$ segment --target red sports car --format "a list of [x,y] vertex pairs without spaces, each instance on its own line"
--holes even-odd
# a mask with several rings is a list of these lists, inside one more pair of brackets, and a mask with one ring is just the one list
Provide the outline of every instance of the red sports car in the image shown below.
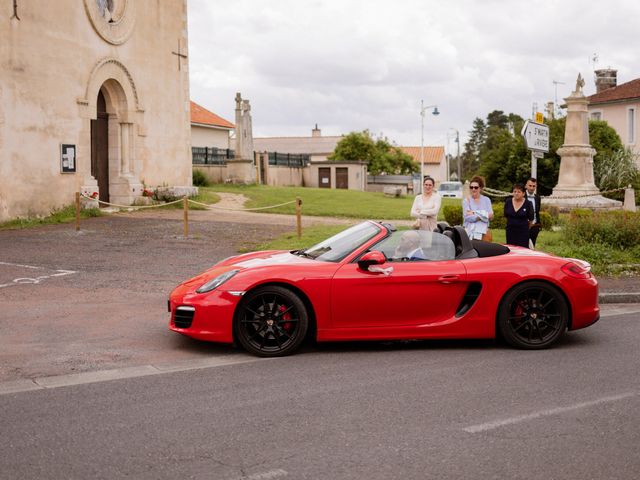
[[308,336],[320,341],[501,338],[514,347],[526,349],[541,349],[555,344],[566,330],[578,330],[599,320],[598,287],[587,262],[563,258],[523,248],[470,240],[463,227],[440,225],[436,232],[410,230],[398,231],[389,224],[367,221],[351,227],[311,248],[291,251],[262,251],[235,256],[222,261],[203,273],[181,284],[170,294],[170,330],[198,339],[227,343],[237,341],[250,353],[261,356],[280,356],[293,353]]

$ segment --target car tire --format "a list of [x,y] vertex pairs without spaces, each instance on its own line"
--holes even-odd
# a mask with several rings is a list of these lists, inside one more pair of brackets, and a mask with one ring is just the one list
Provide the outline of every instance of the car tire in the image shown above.
[[246,294],[237,310],[234,325],[234,330],[237,340],[249,353],[263,357],[274,357],[292,354],[299,348],[307,333],[309,321],[306,307],[298,295],[286,288],[278,286],[264,286],[256,289]]
[[503,340],[515,348],[531,350],[548,348],[558,342],[567,329],[569,317],[569,310],[566,299],[557,288],[544,282],[528,282],[517,286],[507,293],[500,305],[498,313],[498,331]]

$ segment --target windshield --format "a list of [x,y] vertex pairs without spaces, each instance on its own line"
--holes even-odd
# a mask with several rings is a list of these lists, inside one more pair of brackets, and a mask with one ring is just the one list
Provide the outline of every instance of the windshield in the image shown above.
[[384,239],[376,245],[371,248],[380,251],[386,256],[387,260],[392,262],[403,261],[421,261],[428,260],[432,261],[445,260],[453,260],[455,257],[455,247],[453,241],[445,235],[435,232],[419,230],[406,230],[393,232],[389,237]]
[[462,189],[462,184],[460,183],[441,183],[438,189],[441,191],[457,191]]
[[318,260],[330,262],[336,262],[341,260],[371,239],[380,232],[380,228],[374,224],[369,222],[366,222],[353,226],[303,251],[292,252],[311,258]]

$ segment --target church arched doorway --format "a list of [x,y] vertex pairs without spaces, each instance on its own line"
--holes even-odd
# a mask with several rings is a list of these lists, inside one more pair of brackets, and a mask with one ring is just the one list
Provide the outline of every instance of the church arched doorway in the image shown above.
[[97,115],[95,120],[91,120],[91,174],[96,180],[98,184],[99,194],[99,200],[105,202],[109,202],[109,157],[108,150],[109,117],[107,112],[106,101],[101,89],[98,94],[97,103]]

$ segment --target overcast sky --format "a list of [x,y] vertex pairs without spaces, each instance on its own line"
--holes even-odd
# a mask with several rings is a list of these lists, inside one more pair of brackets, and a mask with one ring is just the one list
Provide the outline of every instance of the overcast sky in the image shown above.
[[399,145],[421,145],[420,103],[439,106],[440,116],[432,116],[430,108],[424,118],[424,145],[455,145],[446,137],[458,129],[463,142],[476,117],[484,118],[494,108],[529,118],[535,103],[542,112],[546,102],[569,95],[580,71],[585,79],[585,94],[594,94],[593,67],[618,69],[618,84],[640,77],[639,30],[640,4],[637,0],[598,2],[567,0],[477,0],[270,0],[235,0],[231,2],[208,0],[188,0],[190,86],[192,100],[234,123],[236,91],[251,102],[254,136],[308,136],[316,122],[324,135],[338,135],[366,129],[385,136]]

